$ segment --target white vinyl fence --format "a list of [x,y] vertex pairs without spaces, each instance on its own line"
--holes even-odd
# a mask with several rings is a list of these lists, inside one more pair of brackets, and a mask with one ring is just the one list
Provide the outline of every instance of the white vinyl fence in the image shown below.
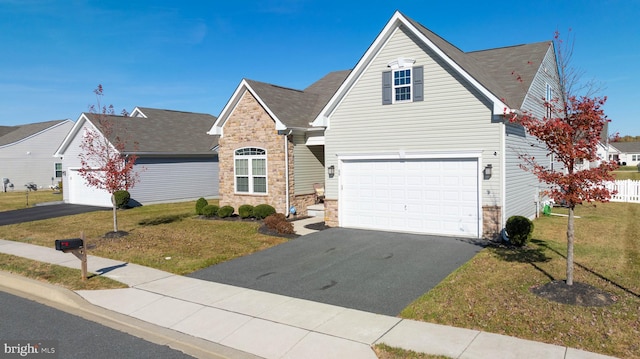
[[617,194],[611,197],[610,201],[615,202],[627,202],[640,203],[640,181],[634,180],[617,180],[613,182],[607,182],[605,185],[608,189],[617,191]]

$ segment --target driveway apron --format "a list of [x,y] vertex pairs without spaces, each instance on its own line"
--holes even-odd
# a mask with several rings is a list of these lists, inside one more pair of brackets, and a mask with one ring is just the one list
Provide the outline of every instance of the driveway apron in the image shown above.
[[332,228],[304,236],[260,252],[223,263],[189,274],[191,277],[335,305],[381,314],[395,316],[410,303],[435,286],[453,271],[473,257],[483,246],[471,239],[341,228]]
[[1,212],[0,213],[0,225],[7,225],[59,217],[102,210],[110,210],[110,208],[70,204],[49,204],[45,205],[40,205],[23,209]]

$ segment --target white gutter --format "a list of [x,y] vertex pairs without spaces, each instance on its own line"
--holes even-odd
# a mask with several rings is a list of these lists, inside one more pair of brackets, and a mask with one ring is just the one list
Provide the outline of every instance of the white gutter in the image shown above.
[[287,219],[290,215],[290,209],[289,211],[290,204],[290,200],[289,195],[290,197],[289,182],[289,167],[288,144],[288,135],[292,133],[292,130],[289,130],[288,133],[284,134],[283,138],[284,138],[285,163],[285,189],[286,197],[285,201],[286,205],[285,212]]

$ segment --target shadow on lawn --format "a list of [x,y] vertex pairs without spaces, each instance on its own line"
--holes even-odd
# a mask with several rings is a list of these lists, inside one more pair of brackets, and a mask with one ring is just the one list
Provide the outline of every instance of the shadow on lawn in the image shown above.
[[500,246],[495,248],[494,249],[496,254],[503,260],[509,262],[514,262],[527,263],[531,264],[534,268],[542,273],[552,281],[556,280],[552,275],[536,264],[537,263],[544,263],[550,261],[552,257],[548,257],[545,253],[545,248],[538,248],[524,247],[520,248],[516,247]]
[[[593,270],[579,263],[574,261],[574,265],[578,267],[615,286],[629,294],[634,296],[640,299],[640,294],[635,292],[628,288],[622,285],[617,283],[601,274],[596,272]],[[550,250],[566,260],[566,255],[549,246],[546,241],[540,240],[534,240],[530,241],[539,246],[541,250],[549,249]],[[550,277],[546,272],[545,274]]]
[[156,225],[167,224],[175,222],[180,221],[185,218],[191,216],[188,214],[182,214],[178,215],[169,215],[152,218],[141,220],[138,224],[142,226],[151,226]]

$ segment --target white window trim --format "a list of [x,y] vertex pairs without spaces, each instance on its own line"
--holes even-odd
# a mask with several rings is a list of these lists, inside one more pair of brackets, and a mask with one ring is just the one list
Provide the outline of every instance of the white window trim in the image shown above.
[[[408,58],[398,58],[392,61],[387,65],[391,70],[392,104],[399,103],[404,103],[413,102],[414,91],[413,88],[414,76],[413,65],[415,64],[416,60]],[[395,85],[395,73],[404,70],[410,70],[410,79],[409,84],[399,85]],[[400,88],[404,88],[409,87],[409,98],[404,100],[396,100],[396,90]]]
[[[255,147],[242,147],[234,150],[233,168],[234,182],[234,194],[255,195],[268,195],[268,179],[267,156],[267,150],[263,148]],[[247,159],[248,173],[247,175],[248,179],[248,191],[238,191],[238,185],[237,178],[239,177],[236,173],[236,159]],[[253,175],[253,170],[252,161],[255,159],[265,159],[265,176],[257,175]],[[237,155],[236,151],[246,148],[254,148],[265,151],[265,155]],[[264,176],[266,185],[265,192],[254,192],[254,178]]]

